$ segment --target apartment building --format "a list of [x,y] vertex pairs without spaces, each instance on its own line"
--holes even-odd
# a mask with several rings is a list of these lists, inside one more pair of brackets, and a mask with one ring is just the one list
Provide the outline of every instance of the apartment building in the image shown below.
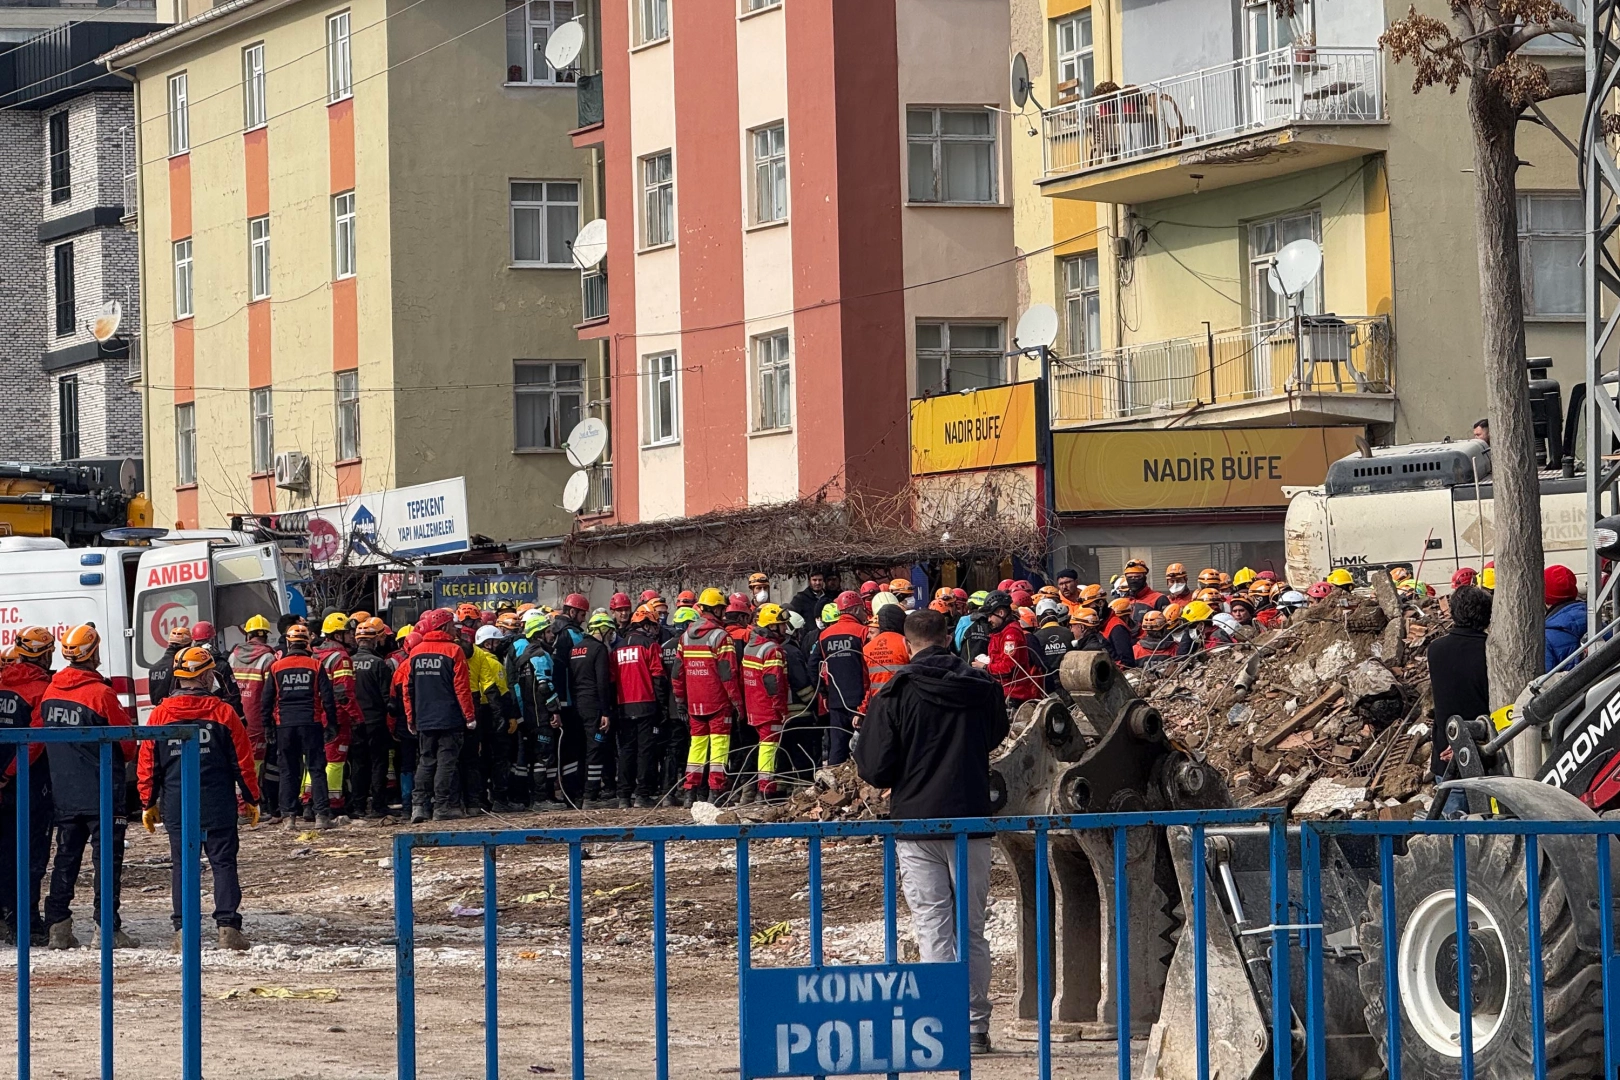
[[240,0],[209,6],[190,0],[176,25],[106,54],[106,64],[135,83],[137,114],[148,476],[158,520],[218,526],[233,512],[272,513],[332,504],[347,496],[465,475],[471,529],[498,540],[564,532],[570,519],[557,508],[569,469],[560,444],[588,409],[591,351],[577,339],[580,279],[569,259],[580,221],[596,216],[588,156],[568,143],[579,113],[572,73],[551,70],[542,53],[549,33],[575,16],[570,3],[499,0]]
[[784,0],[615,0],[584,8],[593,33],[581,81],[581,125],[573,141],[596,155],[608,229],[606,262],[588,276],[583,340],[596,343],[612,376],[612,507],[586,524],[628,526],[859,490],[892,493],[907,483],[907,399],[1008,381],[1009,316],[1017,297],[1011,252],[1014,195],[1007,118],[1007,5],[969,0],[866,0],[860,4]]
[[[1013,47],[1029,61],[1035,98],[1015,122],[1041,134],[1014,144],[1018,247],[1051,254],[1028,259],[1026,303],[1052,303],[1065,317],[1050,374],[1054,505],[1064,530],[1057,558],[1106,577],[1134,556],[1154,564],[1283,566],[1283,485],[1319,482],[1326,462],[1352,450],[1357,435],[1379,442],[1463,437],[1485,410],[1470,139],[1465,102],[1437,88],[1413,95],[1410,68],[1395,65],[1377,44],[1388,23],[1407,14],[1407,0],[1299,0],[1290,15],[1266,0],[1012,0]],[[1554,376],[1570,386],[1582,379],[1581,214],[1574,157],[1544,128],[1523,124],[1519,146],[1528,356],[1552,356]],[[1321,271],[1290,301],[1267,282],[1278,250],[1301,238],[1321,245]],[[1550,102],[1547,115],[1569,133],[1578,127],[1578,102]],[[1570,44],[1551,38],[1539,44],[1549,64],[1580,55]],[[1444,18],[1444,4],[1429,1],[1418,9]],[[1245,483],[1258,460],[1267,482]]]
[[[111,20],[65,21],[98,13],[93,5],[0,7],[0,282],[0,346],[6,358],[0,373],[0,458],[40,463],[77,458],[140,456],[139,392],[129,375],[138,369],[136,240],[122,222],[130,211],[123,182],[132,162],[134,112],[129,84],[93,63],[99,53],[152,30],[150,4]],[[109,308],[123,311],[124,321],[115,336],[98,341],[92,326]]]

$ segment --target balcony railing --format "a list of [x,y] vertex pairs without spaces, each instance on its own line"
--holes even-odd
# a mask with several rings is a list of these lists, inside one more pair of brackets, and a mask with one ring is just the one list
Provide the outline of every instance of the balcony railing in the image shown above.
[[1393,389],[1392,337],[1388,316],[1346,317],[1328,315],[1302,317],[1298,335],[1293,319],[1222,330],[1206,336],[1171,339],[1053,361],[1049,374],[1053,425],[1113,420],[1178,412],[1200,405],[1219,405],[1274,397],[1291,391],[1306,393],[1390,393]]
[[603,79],[602,74],[586,75],[581,74],[576,80],[577,100],[577,128],[582,129],[601,124],[604,120]]
[[123,222],[133,222],[138,216],[138,182],[136,173],[130,172],[123,177]]
[[605,318],[609,316],[608,295],[608,284],[605,264],[599,264],[595,268],[582,274],[582,302],[583,322],[589,322]]
[[1049,110],[1043,116],[1046,177],[1096,169],[1175,150],[1183,150],[1294,123],[1364,123],[1385,120],[1382,60],[1379,49],[1295,45],[1154,83],[1128,87]]

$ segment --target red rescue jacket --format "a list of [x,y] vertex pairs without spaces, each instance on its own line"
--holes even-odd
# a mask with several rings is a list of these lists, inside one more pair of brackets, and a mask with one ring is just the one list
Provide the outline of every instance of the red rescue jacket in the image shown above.
[[228,658],[231,671],[240,689],[245,727],[257,757],[263,757],[266,740],[265,727],[274,719],[266,713],[265,684],[271,667],[276,659],[275,651],[264,643],[249,641],[235,647]]
[[[169,696],[147,717],[146,726],[154,727],[172,724],[198,724],[203,730],[199,748],[200,827],[208,831],[233,826],[237,815],[237,789],[239,785],[256,804],[260,798],[254,750],[243,722],[226,702],[212,694],[176,693]],[[140,743],[137,779],[142,806],[151,806],[161,795],[163,818],[170,830],[180,828],[181,753],[178,743],[147,741]]]
[[1007,700],[1018,702],[1044,697],[1045,666],[1029,647],[1024,628],[1012,619],[992,635],[987,652],[989,659],[989,672],[1002,686]]
[[617,700],[622,714],[630,718],[649,715],[657,710],[659,681],[664,675],[660,646],[654,633],[637,629],[626,635],[611,649],[610,660]]
[[[106,678],[98,672],[70,667],[56,673],[35,712],[33,727],[131,727],[133,721]],[[52,747],[45,759],[49,762],[53,795],[58,819],[100,813],[100,752],[97,743],[76,743]],[[125,782],[125,763],[136,756],[136,743],[132,740],[113,743],[112,788],[118,801]]]
[[735,652],[735,646],[726,628],[706,612],[688,626],[677,649],[679,666],[672,680],[676,697],[684,704],[690,717],[702,717],[740,713],[744,706],[739,678],[740,667]]
[[[40,703],[51,682],[51,673],[32,663],[18,661],[0,671],[0,727],[22,728],[36,726],[35,721]],[[0,745],[0,765],[8,777],[15,774],[14,745]],[[36,743],[30,746],[28,759],[31,765],[38,762],[45,749],[44,745]]]
[[790,692],[785,649],[781,641],[756,631],[750,637],[743,654],[742,679],[748,722],[755,727],[784,724],[787,720],[790,703]]
[[334,697],[337,706],[340,731],[351,732],[363,722],[363,716],[359,705],[353,668],[349,651],[341,643],[329,642],[314,650],[314,656],[320,661],[332,685]]
[[404,707],[408,728],[413,732],[442,733],[475,728],[476,720],[469,667],[463,647],[442,630],[424,634],[421,642],[399,669],[404,673]]

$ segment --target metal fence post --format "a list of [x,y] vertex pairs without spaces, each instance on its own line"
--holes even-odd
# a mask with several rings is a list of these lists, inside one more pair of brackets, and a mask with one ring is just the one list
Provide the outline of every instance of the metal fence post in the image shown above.
[[1388,1057],[1389,1080],[1401,1080],[1401,1059],[1402,1055],[1398,961],[1396,900],[1393,873],[1393,836],[1379,836],[1379,878],[1381,886],[1381,917],[1384,933],[1383,939],[1385,1034]]
[[201,1021],[200,921],[201,917],[200,880],[201,841],[200,828],[200,748],[198,732],[194,730],[181,744],[182,857],[184,861],[181,874],[182,902],[182,1074],[185,1080],[202,1080]]
[[30,936],[32,931],[31,832],[31,764],[29,760],[31,743],[15,743],[16,856],[17,968],[17,1054],[18,1080],[31,1080],[31,1033]]
[[415,1080],[416,1071],[414,933],[414,908],[412,874],[413,839],[410,833],[397,833],[394,838],[393,851],[396,965],[396,1031],[397,1067],[399,1080]]
[[1472,1017],[1472,975],[1470,967],[1470,915],[1467,890],[1466,836],[1460,833],[1452,837],[1453,859],[1453,881],[1455,926],[1457,935],[1457,971],[1459,1014],[1459,1039],[1462,1075],[1470,1078],[1474,1076]]
[[665,840],[659,839],[652,843],[654,924],[653,945],[654,950],[655,1036],[655,1080],[669,1080],[667,979],[667,941]]
[[583,945],[582,848],[580,842],[569,843],[569,883],[571,1030],[572,1074],[576,1080],[585,1080],[585,1070]]
[[[747,1075],[746,1036],[742,1019],[741,995],[751,963],[751,902],[749,872],[749,851],[747,838],[739,836],[735,843],[737,894],[737,909],[739,999],[738,1006],[739,1069],[741,1075]],[[814,941],[811,947],[819,949],[819,941]],[[815,885],[811,895],[815,896]]]
[[1326,1069],[1323,933],[1321,929],[1322,911],[1320,837],[1309,822],[1300,825],[1301,871],[1306,927],[1302,932],[1306,950],[1306,1043],[1308,1080],[1328,1080]]
[[1191,829],[1192,857],[1192,927],[1194,950],[1194,974],[1195,1032],[1198,1080],[1209,1080],[1207,977],[1206,859],[1204,830],[1202,826],[1194,824]]
[[1114,899],[1116,952],[1115,959],[1116,997],[1117,1003],[1116,1019],[1119,1080],[1131,1080],[1131,1055],[1130,1046],[1132,1029],[1130,994],[1129,945],[1129,924],[1123,913],[1128,912],[1128,831],[1123,825],[1114,829]]
[[1051,1032],[1051,912],[1048,831],[1042,827],[1036,827],[1035,834],[1034,870],[1035,879],[1037,966],[1038,1077],[1042,1080],[1050,1080],[1051,1072],[1050,1036]]
[[[1530,966],[1529,981],[1532,1063],[1534,1080],[1546,1080],[1546,1061],[1544,995],[1544,966],[1542,954],[1542,930],[1540,906],[1539,844],[1537,836],[1529,833],[1525,838],[1527,912],[1527,946]],[[1391,1080],[1399,1080],[1399,1076],[1392,1076]]]
[[1292,1080],[1292,1026],[1290,953],[1291,933],[1284,928],[1290,921],[1290,898],[1286,816],[1280,812],[1271,821],[1269,839],[1270,900],[1272,932],[1272,1052],[1274,1080]]
[[1616,989],[1612,977],[1614,950],[1614,899],[1611,876],[1611,855],[1613,838],[1611,834],[1599,834],[1596,839],[1597,843],[1596,859],[1598,879],[1600,920],[1601,984],[1603,996],[1604,1031],[1604,1067],[1606,1080],[1614,1080],[1616,1065],[1616,1040],[1620,1035],[1615,1029],[1620,1019],[1612,1015],[1611,1007]]
[[114,1038],[113,1011],[113,943],[116,921],[113,891],[116,842],[113,833],[113,801],[114,797],[112,743],[104,740],[98,747],[99,812],[98,817],[98,841],[94,854],[98,860],[99,894],[97,900],[99,916],[97,921],[100,946],[100,1063],[102,1080],[114,1080],[113,1058]]
[[494,845],[486,845],[483,850],[484,955],[485,973],[485,1080],[499,1080],[497,935],[496,870]]

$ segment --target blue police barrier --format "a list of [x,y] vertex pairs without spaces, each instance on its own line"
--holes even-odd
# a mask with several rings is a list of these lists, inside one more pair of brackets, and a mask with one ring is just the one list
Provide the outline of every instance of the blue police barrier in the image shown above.
[[[0,728],[0,745],[13,747],[16,827],[17,1011],[17,1079],[31,1080],[31,1018],[30,919],[32,908],[30,864],[31,856],[31,768],[41,767],[30,762],[29,745],[51,746],[81,744],[99,745],[99,778],[100,894],[98,898],[98,926],[110,929],[116,922],[113,893],[115,844],[114,819],[124,813],[124,792],[113,790],[113,744],[128,741],[172,741],[181,743],[182,845],[186,858],[182,871],[181,1031],[183,1080],[202,1080],[201,1009],[200,873],[201,839],[199,827],[200,772],[199,729],[193,725],[171,725],[162,727]],[[115,1077],[113,1005],[113,933],[106,929],[100,936],[100,1077],[111,1080]]]

